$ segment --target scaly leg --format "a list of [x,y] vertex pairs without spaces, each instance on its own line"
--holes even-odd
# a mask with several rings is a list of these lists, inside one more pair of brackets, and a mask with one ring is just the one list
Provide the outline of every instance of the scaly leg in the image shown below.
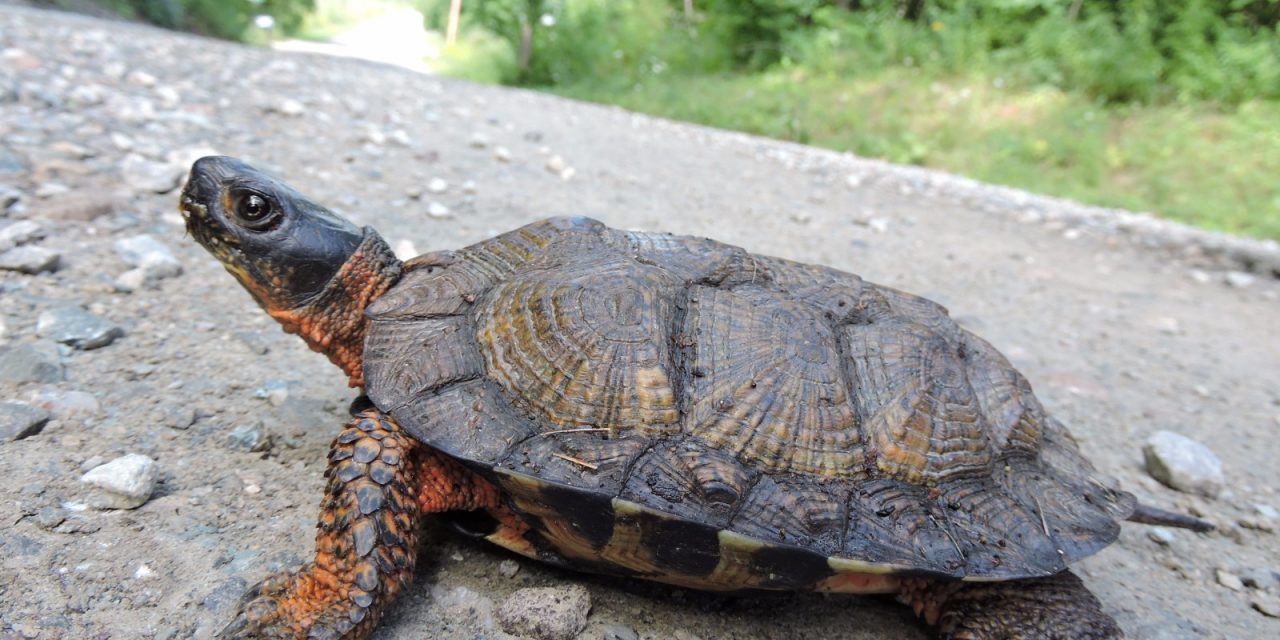
[[328,480],[319,518],[315,559],[298,570],[272,576],[247,591],[236,618],[218,636],[225,639],[292,639],[358,640],[368,636],[391,601],[413,577],[419,521],[423,515],[436,512],[498,507],[497,489],[451,459],[414,441],[388,416],[370,407],[356,414],[332,444],[326,476]]
[[902,595],[928,623],[937,626],[943,640],[1115,640],[1123,638],[1123,633],[1113,619],[1101,609],[1099,601],[1073,573],[1066,571],[1052,577],[1004,582],[966,582],[920,579],[903,580]]

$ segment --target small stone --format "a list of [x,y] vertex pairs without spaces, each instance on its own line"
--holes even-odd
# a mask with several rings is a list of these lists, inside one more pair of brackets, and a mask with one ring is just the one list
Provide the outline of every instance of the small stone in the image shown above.
[[46,199],[65,194],[71,191],[69,186],[58,182],[45,182],[37,186],[33,193],[38,199]]
[[154,571],[150,567],[145,564],[141,564],[135,571],[134,578],[140,580],[148,578],[154,575]]
[[6,251],[14,247],[30,243],[45,237],[45,230],[38,223],[28,220],[21,220],[8,225],[0,230],[0,252]]
[[673,636],[673,640],[703,640],[698,636],[690,632],[680,629],[682,630],[676,630]]
[[134,70],[127,75],[126,79],[129,83],[144,87],[153,87],[157,82],[157,78],[153,75],[145,71],[139,70]]
[[1253,505],[1256,514],[1268,520],[1280,520],[1280,511],[1271,505],[1258,503]]
[[95,396],[87,392],[75,390],[64,390],[51,386],[43,386],[30,394],[30,400],[32,404],[48,411],[55,417],[60,419],[81,418],[95,415],[100,410],[100,405]]
[[450,216],[451,212],[448,207],[438,202],[429,203],[427,212],[430,217],[435,218],[441,218]]
[[126,157],[121,164],[121,173],[124,183],[136,192],[162,194],[171,192],[176,188],[186,173],[186,167],[175,163],[161,162],[150,160],[136,154],[132,154]]
[[41,341],[33,344],[23,344],[0,349],[0,380],[21,383],[33,382],[40,383],[51,383],[63,381],[64,371],[56,344],[46,341]]
[[562,172],[566,167],[565,159],[558,155],[552,155],[546,161],[545,166],[548,171],[558,174]]
[[254,396],[260,399],[266,399],[271,406],[279,407],[287,400],[289,393],[287,381],[279,380],[270,380],[254,391]]
[[1240,518],[1236,523],[1241,527],[1267,533],[1274,533],[1276,529],[1275,523],[1271,521],[1261,518],[1249,518]]
[[1242,591],[1246,588],[1239,577],[1222,569],[1217,569],[1215,573],[1217,582],[1221,585],[1233,591]]
[[249,425],[243,425],[232,430],[227,436],[227,446],[232,449],[249,452],[259,452],[268,450],[271,445],[271,439],[263,432],[261,423]]
[[22,197],[22,193],[8,184],[0,184],[0,213],[4,213],[11,209],[21,201]]
[[379,128],[370,125],[364,132],[364,140],[375,145],[383,145],[386,141],[386,136]]
[[445,192],[449,187],[449,183],[444,179],[437,177],[430,180],[427,185],[427,190],[428,192],[437,194]]
[[1213,498],[1220,493],[1225,483],[1221,461],[1213,452],[1199,443],[1179,434],[1167,431],[1158,431],[1149,438],[1143,449],[1147,471],[1154,478],[1174,489]]
[[510,634],[540,640],[570,640],[578,635],[586,626],[586,618],[591,606],[589,593],[581,585],[570,585],[561,587],[523,588],[510,595],[498,610],[498,618],[503,630]]
[[1262,591],[1273,592],[1280,590],[1280,573],[1269,569],[1261,568],[1245,569],[1240,575],[1241,581],[1246,587]]
[[259,332],[239,331],[232,334],[234,338],[247,347],[250,352],[257,355],[264,355],[268,353],[270,349],[268,342]]
[[153,279],[149,279],[147,270],[143,268],[135,268],[127,271],[116,277],[113,282],[113,287],[116,291],[124,293],[129,293],[143,289],[153,287],[158,281]]
[[55,270],[60,262],[61,254],[53,250],[36,246],[20,246],[0,253],[0,270],[7,270],[34,275]]
[[510,150],[503,146],[497,146],[494,150],[494,155],[495,159],[501,162],[510,162],[512,158],[512,154]]
[[96,487],[99,491],[92,496],[89,501],[92,506],[102,509],[131,509],[139,507],[150,498],[158,479],[158,466],[155,461],[145,455],[129,454],[92,469],[81,477],[81,481]]
[[419,254],[413,242],[406,239],[401,239],[394,244],[393,251],[397,258],[403,261],[416,256]]
[[306,112],[306,108],[304,104],[296,99],[287,98],[270,106],[268,110],[290,117],[297,117],[302,115]]
[[1259,595],[1251,598],[1250,603],[1251,607],[1266,616],[1273,618],[1280,618],[1280,597]]
[[45,311],[40,314],[37,321],[37,334],[80,350],[91,350],[109,345],[124,334],[124,329],[110,321],[90,313],[78,307],[67,306]]
[[36,513],[36,524],[41,528],[47,530],[53,530],[66,520],[66,515],[65,511],[58,507],[52,506],[44,506]]
[[509,579],[514,577],[520,570],[519,562],[509,559],[501,561],[498,567],[499,574],[503,577]]
[[616,625],[610,625],[604,628],[601,633],[600,640],[639,640],[639,635],[635,630],[628,626],[615,624]]
[[1175,318],[1171,317],[1161,317],[1156,320],[1154,324],[1156,329],[1167,335],[1176,335],[1180,333],[1181,329],[1179,321]]
[[1224,274],[1224,281],[1230,286],[1236,288],[1246,288],[1252,285],[1256,280],[1256,276],[1249,273],[1238,271],[1229,271]]
[[39,203],[37,211],[39,217],[46,219],[82,222],[87,222],[113,213],[117,205],[115,198],[109,194],[79,191],[50,198]]
[[475,194],[477,191],[477,186],[475,182],[471,180],[468,180],[462,183],[462,189],[464,193],[471,194]]
[[52,417],[46,410],[23,402],[11,401],[0,402],[0,443],[17,441],[39,433]]
[[164,425],[170,428],[181,430],[187,429],[195,423],[197,418],[196,412],[193,407],[186,405],[177,405],[169,407],[162,412],[161,420]]
[[1209,283],[1212,279],[1211,275],[1206,271],[1199,269],[1190,269],[1188,272],[1188,277],[1195,282],[1199,284],[1204,284]]
[[412,143],[412,139],[406,131],[402,129],[396,129],[388,136],[389,140],[394,143],[401,146],[410,146]]
[[167,246],[147,233],[119,239],[114,244],[114,249],[123,261],[130,265],[144,270],[144,279],[161,279],[175,277],[182,274],[183,267]]
[[469,141],[469,145],[474,148],[486,148],[489,144],[489,139],[482,133],[477,132],[473,133]]
[[881,217],[873,217],[867,221],[867,226],[873,231],[877,233],[883,233],[887,231],[889,227],[889,220]]
[[1173,533],[1167,529],[1162,527],[1150,527],[1147,532],[1147,536],[1153,541],[1163,546],[1169,546],[1174,542],[1175,538]]

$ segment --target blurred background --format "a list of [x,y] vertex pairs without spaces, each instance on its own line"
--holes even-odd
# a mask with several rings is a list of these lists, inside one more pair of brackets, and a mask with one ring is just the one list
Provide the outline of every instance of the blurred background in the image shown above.
[[480,82],[515,85],[682,120],[764,135],[896,162],[937,168],[986,181],[1095,204],[1142,211],[1208,228],[1264,238],[1280,236],[1280,0],[130,0],[47,0],[36,3],[115,16],[257,45],[358,56]]

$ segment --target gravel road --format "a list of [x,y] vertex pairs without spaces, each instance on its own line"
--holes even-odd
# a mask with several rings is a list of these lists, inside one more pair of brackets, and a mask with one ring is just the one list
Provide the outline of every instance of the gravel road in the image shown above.
[[[227,619],[244,586],[309,554],[327,447],[353,396],[339,371],[276,326],[182,230],[175,190],[191,159],[212,152],[238,156],[284,177],[309,195],[382,232],[404,254],[461,246],[547,215],[588,214],[614,226],[706,235],[763,253],[830,265],[942,301],[959,321],[997,345],[1030,378],[1044,404],[1073,429],[1088,457],[1146,502],[1202,515],[1220,527],[1209,535],[1128,525],[1119,542],[1078,568],[1132,639],[1280,637],[1279,443],[1280,421],[1280,285],[1268,272],[1274,246],[1214,236],[945,176],[508,89],[478,86],[368,63],[305,54],[281,54],[125,24],[0,4],[0,329],[0,589],[0,638],[209,638]],[[416,582],[376,638],[509,638],[497,623],[503,603],[523,587],[586,588],[591,603],[583,638],[696,639],[927,638],[928,631],[892,600],[788,594],[728,598],[567,573],[537,565],[435,527],[426,537]],[[1226,488],[1214,499],[1167,489],[1144,471],[1142,445],[1158,429],[1180,433],[1208,446],[1223,462]],[[130,484],[105,495],[81,475],[124,456],[89,479]]]

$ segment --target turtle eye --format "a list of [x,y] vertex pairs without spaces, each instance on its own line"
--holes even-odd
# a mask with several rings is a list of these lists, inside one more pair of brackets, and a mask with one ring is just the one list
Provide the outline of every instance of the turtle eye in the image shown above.
[[232,208],[236,218],[245,226],[251,229],[262,229],[269,225],[276,217],[277,208],[270,197],[254,190],[241,188],[232,191]]

